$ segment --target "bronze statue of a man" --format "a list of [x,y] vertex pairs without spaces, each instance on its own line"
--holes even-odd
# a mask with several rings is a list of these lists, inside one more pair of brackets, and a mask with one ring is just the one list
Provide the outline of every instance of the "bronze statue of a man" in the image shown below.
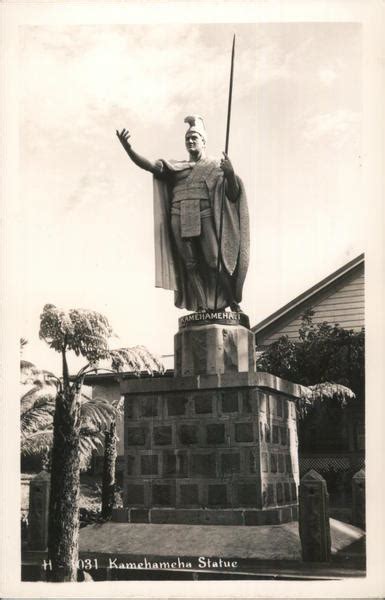
[[[229,307],[235,311],[240,311],[239,303],[242,297],[242,290],[247,270],[249,257],[249,224],[247,203],[243,183],[235,173],[228,155],[220,161],[206,157],[206,132],[202,118],[196,115],[186,117],[185,121],[189,126],[185,135],[185,144],[190,157],[188,161],[160,160],[153,162],[135,153],[129,141],[130,135],[127,129],[115,132],[128,155],[136,165],[154,174],[154,207],[155,229],[156,286],[175,291],[175,306],[189,310],[222,309]],[[219,248],[219,233],[223,192],[224,194],[220,268],[217,274],[217,264]],[[218,276],[217,305],[215,307],[215,293]]]

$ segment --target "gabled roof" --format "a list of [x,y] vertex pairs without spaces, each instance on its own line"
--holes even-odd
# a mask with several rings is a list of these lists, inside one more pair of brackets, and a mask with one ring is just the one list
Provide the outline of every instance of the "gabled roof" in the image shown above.
[[360,265],[364,263],[364,252],[319,282],[273,313],[253,327],[252,330],[255,334],[259,333],[286,315],[294,309],[298,308],[316,296],[319,292],[323,291],[334,283],[339,279],[347,275]]

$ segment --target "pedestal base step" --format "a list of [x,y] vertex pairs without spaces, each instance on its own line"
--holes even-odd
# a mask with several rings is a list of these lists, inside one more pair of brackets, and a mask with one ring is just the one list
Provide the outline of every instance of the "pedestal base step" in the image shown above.
[[165,524],[210,525],[239,525],[243,526],[276,525],[292,521],[298,519],[298,505],[294,504],[265,510],[259,509],[219,509],[215,510],[205,509],[180,509],[154,508],[148,509],[130,508],[132,509],[124,508],[114,509],[112,520],[116,522]]

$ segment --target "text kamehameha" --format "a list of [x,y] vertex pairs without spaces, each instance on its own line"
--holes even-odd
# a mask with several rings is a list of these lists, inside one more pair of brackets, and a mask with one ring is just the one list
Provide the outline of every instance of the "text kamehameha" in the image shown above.
[[197,567],[200,569],[223,569],[230,568],[234,569],[238,567],[238,562],[234,560],[221,558],[222,557],[212,558],[201,556],[197,558],[197,563],[196,565],[188,559],[184,560],[177,556],[175,560],[170,560],[150,561],[145,556],[141,562],[123,562],[118,560],[118,558],[109,558],[109,563],[108,567],[111,569],[149,569],[153,570],[164,569],[192,569]]
[[221,312],[206,312],[202,311],[202,312],[193,313],[180,318],[180,325],[183,326],[188,323],[194,321],[202,321],[209,320],[207,321],[220,320],[233,321],[240,322],[240,314],[236,312],[225,311]]

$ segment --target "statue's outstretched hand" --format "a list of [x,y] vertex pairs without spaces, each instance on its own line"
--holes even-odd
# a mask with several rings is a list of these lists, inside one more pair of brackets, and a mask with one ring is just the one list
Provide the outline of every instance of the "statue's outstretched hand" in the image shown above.
[[117,129],[116,134],[119,140],[125,149],[130,148],[131,148],[131,145],[129,141],[128,141],[130,137],[131,137],[129,131],[126,129],[124,127],[120,133]]

